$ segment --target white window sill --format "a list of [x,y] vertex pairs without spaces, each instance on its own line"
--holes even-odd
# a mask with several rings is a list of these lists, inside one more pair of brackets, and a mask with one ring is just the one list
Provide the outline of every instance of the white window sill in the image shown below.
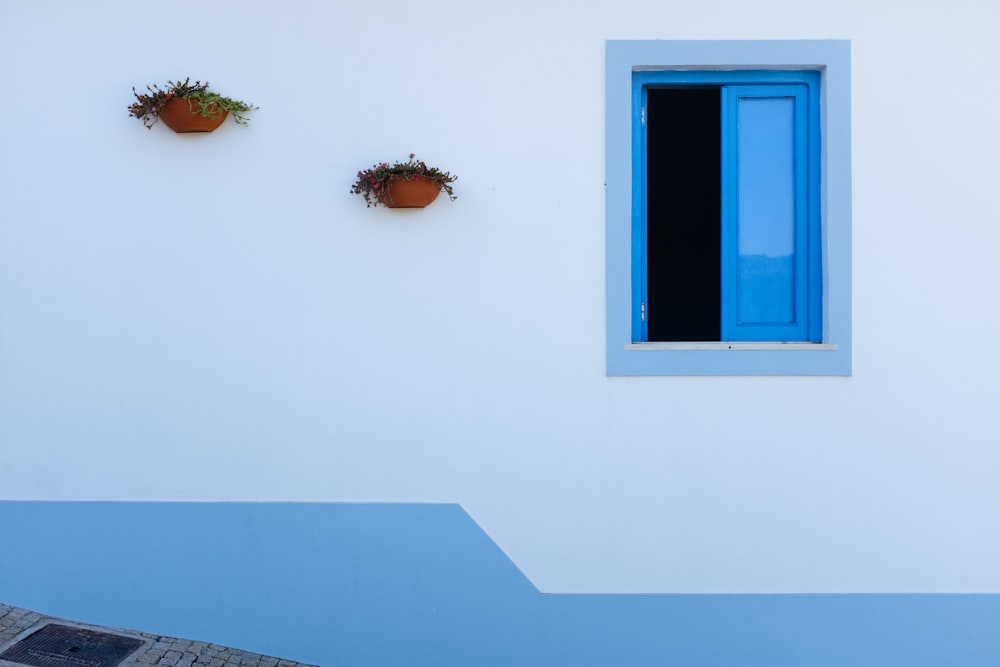
[[797,350],[808,351],[835,351],[839,348],[834,344],[791,342],[786,343],[780,342],[641,342],[625,344],[624,349],[630,351],[652,351],[657,350],[690,351],[694,350],[715,351],[793,351]]

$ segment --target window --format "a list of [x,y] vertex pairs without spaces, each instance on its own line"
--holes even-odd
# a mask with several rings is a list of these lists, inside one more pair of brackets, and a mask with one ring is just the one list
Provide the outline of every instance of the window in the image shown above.
[[804,42],[614,42],[608,42],[607,189],[608,309],[608,375],[850,375],[850,338],[850,152],[849,43],[840,41]]
[[632,214],[636,270],[633,277],[633,342],[662,341],[724,341],[821,342],[821,285],[819,204],[819,73],[814,71],[748,71],[714,72],[661,71],[632,73],[636,111],[633,130],[640,149],[633,156],[633,191],[637,205]]

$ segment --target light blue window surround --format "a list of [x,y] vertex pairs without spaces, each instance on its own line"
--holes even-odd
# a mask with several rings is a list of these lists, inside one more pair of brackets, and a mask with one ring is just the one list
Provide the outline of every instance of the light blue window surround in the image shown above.
[[[851,375],[850,43],[846,41],[608,41],[607,46],[607,289],[608,375]],[[721,163],[721,329],[718,341],[646,342],[645,152],[644,122],[647,90],[665,86],[710,86],[720,89]],[[767,221],[753,230],[763,208]],[[758,260],[765,257],[770,264],[762,273]]]

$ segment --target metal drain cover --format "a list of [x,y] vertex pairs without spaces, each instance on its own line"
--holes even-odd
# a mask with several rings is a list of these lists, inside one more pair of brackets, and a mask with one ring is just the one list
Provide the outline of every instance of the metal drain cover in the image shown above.
[[35,667],[114,667],[145,643],[139,639],[57,624],[49,624],[18,642],[0,654],[0,659]]

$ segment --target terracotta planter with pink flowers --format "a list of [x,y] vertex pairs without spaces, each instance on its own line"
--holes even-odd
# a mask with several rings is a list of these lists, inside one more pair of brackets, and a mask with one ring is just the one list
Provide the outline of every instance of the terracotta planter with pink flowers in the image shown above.
[[371,168],[357,172],[357,179],[351,189],[351,193],[363,195],[368,207],[374,207],[381,204],[389,208],[423,208],[434,202],[441,190],[445,191],[451,200],[457,199],[450,184],[458,178],[435,167],[428,167],[424,162],[415,159],[415,155],[411,153],[407,162],[397,162],[393,165],[384,162],[373,165]]

